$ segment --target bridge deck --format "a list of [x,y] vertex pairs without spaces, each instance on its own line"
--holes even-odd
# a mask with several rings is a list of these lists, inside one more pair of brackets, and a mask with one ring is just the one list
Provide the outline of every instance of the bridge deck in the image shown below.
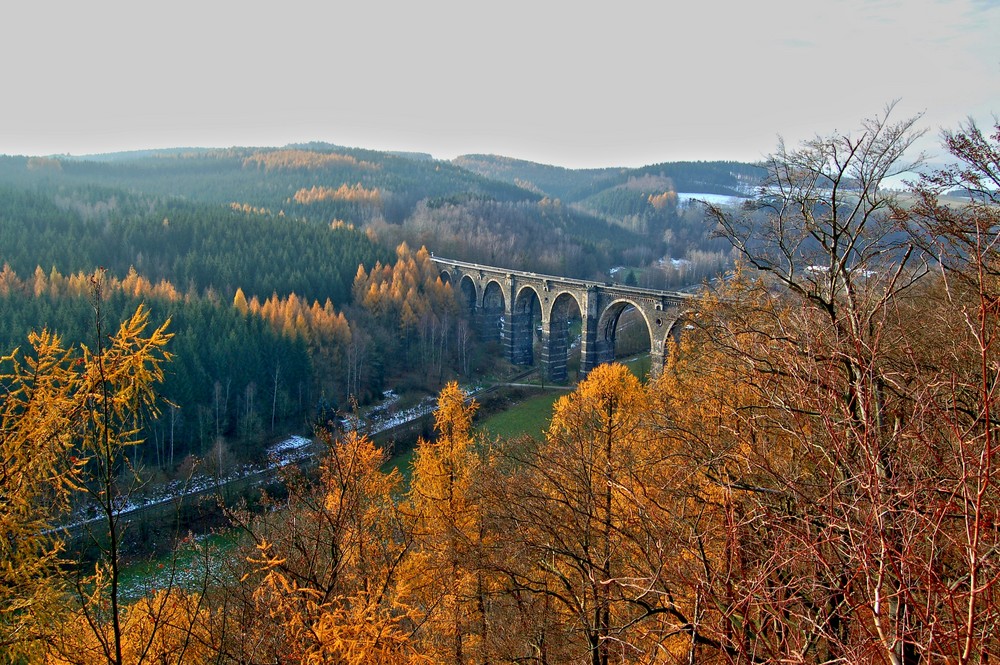
[[650,289],[630,286],[603,281],[587,280],[509,269],[444,258],[431,255],[431,260],[440,266],[461,268],[467,270],[487,272],[496,275],[513,275],[526,278],[549,281],[563,285],[586,289],[591,288],[600,288],[610,292],[616,292],[644,297],[675,299],[678,302],[684,302],[693,298],[693,294],[677,291]]

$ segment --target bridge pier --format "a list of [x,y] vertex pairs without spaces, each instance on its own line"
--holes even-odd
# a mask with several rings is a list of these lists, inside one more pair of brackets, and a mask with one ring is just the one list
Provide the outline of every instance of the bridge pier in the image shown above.
[[584,319],[581,335],[581,354],[580,377],[583,378],[599,364],[598,345],[597,339],[596,322],[589,322]]
[[[505,308],[504,297],[498,288],[483,293],[481,306],[477,308],[477,312],[479,320],[479,329],[484,340],[494,342],[499,341],[506,350],[506,331],[509,319]],[[509,353],[504,356],[509,359]]]
[[532,328],[532,320],[530,314],[511,312],[511,318],[509,347],[509,357],[511,364],[529,366],[534,363],[533,342],[534,332]]
[[472,306],[469,311],[469,321],[471,331],[480,339],[485,341],[489,339],[485,334],[485,326],[482,308],[477,306]]
[[546,379],[551,383],[562,384],[568,381],[567,358],[569,345],[568,340],[568,326],[565,316],[554,320],[542,321],[542,364]]
[[650,354],[651,358],[650,375],[650,379],[654,380],[660,377],[664,370],[666,358],[666,340],[660,339],[655,340],[651,340],[651,349]]
[[512,331],[512,314],[509,310],[504,312],[500,327],[500,338],[503,356],[510,363],[515,364],[514,359],[514,337]]
[[581,333],[581,351],[580,378],[582,379],[600,363],[598,352],[598,322],[600,313],[598,309],[598,294],[595,286],[589,286],[583,293],[583,301],[581,305],[582,326]]

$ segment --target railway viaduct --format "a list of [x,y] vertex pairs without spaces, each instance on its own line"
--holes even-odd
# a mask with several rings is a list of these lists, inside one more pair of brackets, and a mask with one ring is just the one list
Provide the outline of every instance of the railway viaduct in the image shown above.
[[570,319],[578,315],[581,321],[581,377],[598,365],[614,359],[616,334],[621,315],[630,308],[637,310],[647,325],[652,362],[651,374],[657,377],[663,370],[668,339],[677,333],[690,296],[684,293],[637,288],[601,282],[571,279],[464,262],[432,256],[432,260],[441,271],[442,280],[449,282],[473,317],[485,339],[500,338],[506,359],[516,365],[534,365],[534,335],[537,325],[536,316],[540,311],[541,361],[547,380],[556,383],[566,382]]

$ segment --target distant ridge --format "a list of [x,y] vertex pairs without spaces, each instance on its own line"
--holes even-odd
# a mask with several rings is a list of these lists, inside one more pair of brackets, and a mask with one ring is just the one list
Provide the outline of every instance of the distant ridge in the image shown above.
[[482,176],[508,183],[569,203],[578,202],[610,189],[621,187],[636,188],[636,183],[645,183],[652,193],[660,193],[667,189],[677,192],[708,193],[732,196],[750,196],[765,173],[759,165],[732,161],[690,162],[668,162],[636,168],[615,167],[580,169],[573,169],[536,163],[498,155],[470,154],[456,157],[452,163]]
[[393,156],[419,161],[433,161],[434,159],[433,155],[421,152],[401,151],[390,151],[385,154]]
[[58,154],[49,156],[55,158],[76,161],[105,162],[128,160],[136,160],[159,157],[172,157],[195,154],[204,154],[217,149],[200,147],[173,147],[175,148],[146,149],[78,155]]

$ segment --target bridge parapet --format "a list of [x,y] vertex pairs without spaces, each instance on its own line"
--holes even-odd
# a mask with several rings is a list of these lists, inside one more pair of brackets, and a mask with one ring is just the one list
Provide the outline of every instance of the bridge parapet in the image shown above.
[[566,382],[566,360],[569,348],[567,319],[572,313],[574,302],[582,321],[581,340],[581,376],[599,364],[613,360],[618,323],[622,313],[632,306],[645,320],[650,339],[653,376],[663,370],[668,337],[676,333],[677,325],[692,296],[684,293],[649,289],[589,280],[583,280],[509,269],[431,256],[432,260],[452,284],[463,293],[467,305],[486,336],[500,334],[505,356],[514,364],[532,364],[535,328],[534,321],[535,313],[539,313],[543,366],[549,381]]

